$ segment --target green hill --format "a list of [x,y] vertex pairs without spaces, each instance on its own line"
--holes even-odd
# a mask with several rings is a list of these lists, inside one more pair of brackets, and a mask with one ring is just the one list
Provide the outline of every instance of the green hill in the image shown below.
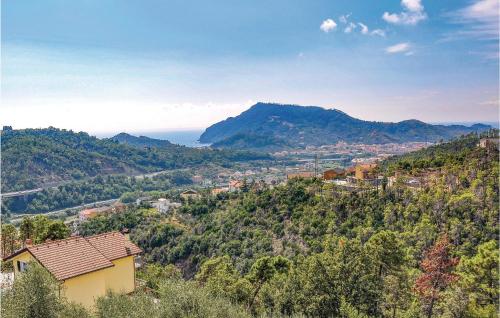
[[[214,143],[222,147],[238,148],[259,149],[265,149],[271,146],[282,147],[281,142],[286,142],[286,146],[299,147],[304,147],[308,145],[318,145],[333,144],[340,141],[371,144],[416,141],[429,141],[434,142],[442,139],[446,140],[466,133],[488,130],[489,126],[478,124],[469,127],[458,125],[446,126],[429,124],[416,120],[408,120],[395,123],[365,121],[354,118],[336,109],[326,109],[319,107],[258,103],[236,117],[232,117],[211,126],[201,135],[200,141],[204,143]],[[279,141],[277,145],[270,145],[266,143],[256,144],[255,140],[263,139]],[[236,145],[233,140],[235,136],[239,136]]]
[[2,159],[1,159],[2,169],[1,173],[2,179],[1,187],[3,192],[35,188],[67,181],[78,180],[99,175],[120,174],[133,174],[183,168],[206,163],[227,164],[236,161],[242,161],[269,158],[264,154],[236,151],[224,151],[205,148],[192,148],[170,144],[166,147],[156,148],[146,148],[122,144],[111,139],[99,139],[84,132],[78,132],[50,127],[46,129],[30,129],[14,130],[7,127],[1,134]]
[[116,141],[121,144],[125,144],[138,147],[144,148],[148,147],[153,148],[151,147],[158,148],[166,148],[175,146],[167,140],[163,140],[150,138],[145,136],[138,136],[140,137],[135,136],[122,132],[110,138],[110,140]]

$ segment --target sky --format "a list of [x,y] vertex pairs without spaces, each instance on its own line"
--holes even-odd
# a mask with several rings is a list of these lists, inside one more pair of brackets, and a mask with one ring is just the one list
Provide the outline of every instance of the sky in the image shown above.
[[1,124],[20,128],[55,127],[98,133],[201,129],[230,116],[235,116],[259,101],[321,106],[339,109],[357,118],[380,121],[395,121],[417,119],[428,122],[492,122],[498,120],[499,93],[498,20],[499,5],[497,0],[314,0],[212,0],[146,0],[140,1],[118,0],[42,1],[4,0],[1,9]]

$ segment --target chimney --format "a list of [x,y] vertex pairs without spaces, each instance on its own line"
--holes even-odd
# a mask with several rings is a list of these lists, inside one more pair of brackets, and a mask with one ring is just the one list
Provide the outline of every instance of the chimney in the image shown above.
[[29,239],[29,238],[25,240],[24,244],[26,247],[30,247],[33,246],[32,239]]

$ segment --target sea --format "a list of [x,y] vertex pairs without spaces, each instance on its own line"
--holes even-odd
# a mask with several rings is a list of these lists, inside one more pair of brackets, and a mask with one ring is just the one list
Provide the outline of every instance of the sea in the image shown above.
[[[126,132],[131,135],[136,136],[144,136],[156,139],[164,140],[168,140],[172,143],[184,146],[191,147],[203,147],[210,146],[210,144],[204,144],[200,143],[198,139],[205,130],[171,130],[169,131],[152,131]],[[98,133],[95,135],[99,138],[110,138],[118,133],[114,133],[108,132],[106,133]]]
[[190,147],[201,147],[210,146],[210,144],[203,144],[199,142],[199,138],[204,131],[205,130],[179,130],[177,131],[150,132],[137,133],[133,135],[140,135],[156,139],[167,140],[172,143]]

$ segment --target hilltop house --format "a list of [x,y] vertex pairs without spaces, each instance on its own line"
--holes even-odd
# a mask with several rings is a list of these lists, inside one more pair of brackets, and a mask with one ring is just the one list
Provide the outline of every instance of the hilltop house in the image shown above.
[[358,180],[362,180],[373,179],[373,170],[377,167],[377,163],[372,163],[370,164],[364,164],[356,165],[355,170],[355,178]]
[[180,194],[181,198],[188,200],[189,198],[193,198],[194,199],[199,198],[200,195],[199,195],[197,191],[190,189],[185,191]]
[[112,205],[110,206],[96,207],[98,208],[85,209],[79,212],[79,220],[82,221],[82,222],[100,215],[105,215],[113,213],[121,213],[125,211],[126,209],[126,205],[120,202],[116,202]]
[[243,187],[244,183],[242,181],[238,180],[232,180],[229,182],[229,186],[228,190],[231,192],[234,192],[239,190]]
[[332,180],[336,179],[345,175],[345,170],[344,170],[340,168],[333,168],[335,169],[330,169],[323,172],[323,179],[326,180]]
[[81,304],[88,308],[92,308],[97,298],[105,295],[108,290],[118,293],[132,293],[135,289],[135,266],[134,259],[136,255],[142,252],[140,248],[133,244],[122,234],[116,231],[88,237],[73,237],[66,239],[48,242],[32,246],[27,246],[5,258],[4,261],[13,261],[14,279],[29,266],[30,262],[36,262],[48,270],[59,282],[59,295],[64,296],[67,300]]
[[484,148],[499,148],[500,140],[498,137],[484,137],[486,138],[481,138],[479,143],[479,147]]
[[152,203],[152,206],[157,209],[158,212],[161,213],[167,213],[170,209],[171,208],[176,208],[181,206],[181,204],[180,203],[172,202],[169,200],[165,198],[161,198],[157,201]]

